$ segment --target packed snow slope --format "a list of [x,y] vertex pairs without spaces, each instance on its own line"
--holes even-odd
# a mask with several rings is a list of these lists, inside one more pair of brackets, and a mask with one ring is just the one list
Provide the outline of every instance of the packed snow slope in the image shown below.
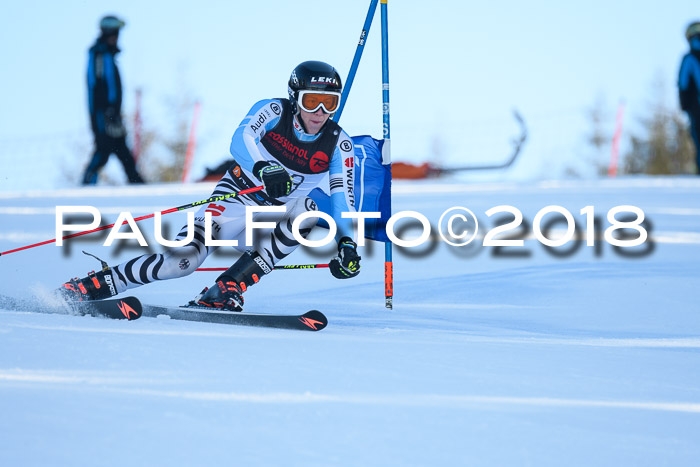
[[[383,292],[384,247],[374,243],[362,250],[362,273],[354,280],[338,281],[325,270],[275,271],[246,293],[246,311],[269,313],[321,309],[329,318],[329,327],[317,333],[239,327],[149,318],[131,322],[0,309],[0,465],[344,465],[694,465],[700,457],[700,178],[625,178],[616,180],[517,184],[395,183],[394,212],[409,210],[423,213],[435,227],[443,211],[456,205],[471,209],[479,219],[480,235],[467,247],[454,247],[438,240],[416,248],[394,248],[395,291],[394,310],[385,310]],[[55,238],[55,205],[98,206],[108,224],[115,221],[120,210],[142,215],[208,197],[212,185],[164,186],[80,189],[49,192],[0,192],[0,251]],[[105,236],[69,242],[64,248],[47,245],[0,257],[0,294],[42,300],[63,281],[99,267],[99,263],[79,251],[86,250],[114,264],[146,251],[131,241],[103,247]],[[602,223],[592,247],[581,241],[549,250],[534,238],[532,225],[537,212],[550,204],[568,208],[578,225],[577,234],[585,237],[584,207],[593,206]],[[650,238],[639,247],[616,250],[604,240],[607,210],[620,205],[635,205],[644,211]],[[197,272],[185,278],[152,284],[132,291],[145,303],[183,305],[217,276],[213,272]],[[482,247],[483,234],[510,219],[503,214],[487,217],[488,209],[507,204],[520,210],[527,224],[524,247]],[[296,252],[287,263],[321,262],[331,257],[333,246]],[[228,267],[238,256],[224,248],[205,263],[207,267]],[[161,249],[154,239],[151,219],[139,223],[153,252]],[[171,236],[185,221],[183,212],[165,216]],[[416,238],[420,228],[399,223],[404,238]],[[548,235],[555,239],[566,227],[560,222]]]

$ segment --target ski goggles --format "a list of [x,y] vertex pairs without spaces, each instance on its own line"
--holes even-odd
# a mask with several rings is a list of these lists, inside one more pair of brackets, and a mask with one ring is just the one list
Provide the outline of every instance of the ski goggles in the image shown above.
[[307,90],[301,90],[297,100],[301,109],[312,114],[322,107],[325,113],[333,113],[338,109],[340,101],[341,94],[336,92],[330,92]]

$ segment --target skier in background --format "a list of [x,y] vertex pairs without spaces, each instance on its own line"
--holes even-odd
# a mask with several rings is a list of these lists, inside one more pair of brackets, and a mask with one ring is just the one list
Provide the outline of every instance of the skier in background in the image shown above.
[[680,69],[678,82],[680,103],[681,108],[687,113],[690,121],[690,132],[695,145],[696,153],[697,173],[700,174],[700,72],[700,22],[693,22],[688,27],[686,31],[686,37],[689,43],[690,50],[683,58]]
[[129,183],[145,183],[137,171],[134,158],[126,143],[126,132],[121,117],[122,89],[120,76],[115,57],[120,51],[117,45],[120,30],[126,23],[115,16],[104,16],[99,23],[101,33],[95,43],[89,50],[89,58],[87,76],[89,110],[92,130],[94,135],[95,149],[92,157],[85,171],[82,182],[83,186],[96,184],[99,172],[107,162],[111,154],[115,153],[124,167]]
[[[265,190],[233,197],[201,207],[195,216],[194,239],[185,246],[168,249],[165,253],[140,256],[112,268],[104,266],[102,271],[89,273],[87,277],[66,282],[59,291],[69,300],[101,300],[153,281],[171,279],[188,275],[198,268],[216,247],[205,245],[205,212],[212,213],[211,235],[214,240],[238,240],[239,248],[245,249],[245,215],[247,206],[285,206],[285,212],[276,216],[276,228],[259,236],[253,247],[245,252],[210,288],[205,288],[189,305],[241,312],[244,303],[243,292],[273,270],[273,266],[299,246],[292,233],[292,222],[301,214],[318,209],[308,195],[314,188],[321,187],[330,194],[332,216],[338,228],[336,239],[339,253],[329,262],[329,269],[337,279],[357,277],[361,269],[351,219],[341,217],[342,212],[354,212],[354,151],[351,138],[330,118],[339,107],[342,88],[340,76],[332,66],[316,60],[300,63],[293,71],[288,83],[288,99],[265,99],[255,104],[233,134],[230,151],[234,159],[211,196],[218,196],[262,185]],[[316,224],[316,217],[309,217],[299,224],[299,233],[305,238]],[[186,238],[188,230],[185,225],[176,239]],[[258,221],[267,217],[262,213],[253,214],[253,220]]]

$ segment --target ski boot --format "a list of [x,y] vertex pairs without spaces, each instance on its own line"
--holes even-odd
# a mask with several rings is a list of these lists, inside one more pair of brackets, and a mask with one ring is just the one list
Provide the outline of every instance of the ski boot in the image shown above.
[[239,312],[243,310],[244,301],[242,294],[251,286],[258,282],[262,276],[272,271],[272,269],[257,252],[246,251],[239,260],[218,278],[213,286],[205,289],[193,300],[189,302],[187,306],[204,307]]
[[61,286],[57,291],[57,295],[67,301],[85,301],[100,300],[112,297],[117,294],[111,270],[96,272],[92,271],[84,278],[75,278],[68,281]]
[[100,261],[102,268],[100,272],[91,271],[86,277],[81,279],[76,277],[63,284],[60,288],[55,291],[56,295],[68,302],[75,301],[88,301],[105,299],[117,295],[117,292],[112,271],[107,263],[94,255],[83,250],[84,255],[90,256]]
[[242,311],[244,302],[242,295],[242,291],[238,285],[234,282],[226,279],[222,280],[220,279],[211,288],[207,287],[193,300],[189,302],[187,306],[194,307],[205,307],[228,311],[234,311],[238,312]]

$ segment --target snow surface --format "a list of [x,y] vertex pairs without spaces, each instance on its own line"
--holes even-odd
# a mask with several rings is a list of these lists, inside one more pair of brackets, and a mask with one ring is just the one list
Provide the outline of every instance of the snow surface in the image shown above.
[[[375,244],[363,251],[363,274],[351,281],[337,281],[325,270],[277,271],[246,293],[247,312],[302,311],[317,307],[329,317],[329,326],[318,334],[144,318],[134,322],[0,310],[0,465],[348,465],[696,465],[700,456],[700,179],[681,177],[517,184],[395,183],[394,211],[419,210],[435,225],[444,209],[461,204],[476,213],[484,229],[494,225],[484,211],[503,203],[519,208],[530,223],[539,209],[552,204],[566,206],[583,227],[580,209],[591,204],[602,217],[613,206],[629,204],[641,207],[652,224],[651,239],[639,257],[625,257],[599,239],[599,248],[584,246],[565,257],[556,257],[530,237],[524,245],[530,256],[496,257],[492,246],[451,247],[441,242],[409,251],[395,248],[395,309],[386,311],[383,301],[383,245]],[[54,237],[55,205],[95,205],[111,223],[122,209],[140,215],[208,197],[212,185],[100,188],[37,192],[0,192],[0,252]],[[80,240],[63,249],[48,245],[0,257],[0,295],[43,297],[63,281],[99,267],[93,259],[79,253],[83,248],[115,264],[142,252],[130,243],[122,249],[101,247],[100,242]],[[216,273],[198,272],[188,277],[136,289],[132,293],[147,303],[181,305],[214,279]],[[327,261],[332,247],[321,253],[296,251],[289,263]],[[209,257],[205,267],[229,266],[236,256],[229,253]],[[139,223],[156,251],[151,220]],[[169,214],[172,232],[184,222],[184,213]]]

